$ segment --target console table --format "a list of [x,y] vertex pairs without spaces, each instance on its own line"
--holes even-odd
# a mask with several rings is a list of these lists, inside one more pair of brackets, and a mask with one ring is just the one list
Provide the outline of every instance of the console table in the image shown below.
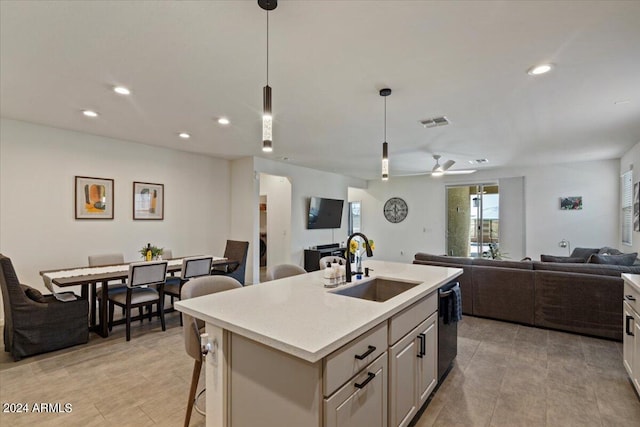
[[320,259],[326,256],[339,256],[344,258],[345,256],[346,247],[341,247],[337,244],[334,245],[328,245],[318,246],[317,249],[304,249],[304,269],[308,272],[319,270],[319,263]]

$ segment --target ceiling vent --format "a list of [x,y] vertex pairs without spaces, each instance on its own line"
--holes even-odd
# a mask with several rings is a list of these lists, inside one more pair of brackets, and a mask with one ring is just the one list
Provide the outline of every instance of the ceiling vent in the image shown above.
[[471,164],[485,164],[489,162],[488,159],[484,158],[480,158],[482,159],[469,160],[468,162]]
[[448,125],[449,123],[448,119],[444,116],[440,116],[442,117],[436,117],[418,121],[426,128],[432,128],[432,127]]

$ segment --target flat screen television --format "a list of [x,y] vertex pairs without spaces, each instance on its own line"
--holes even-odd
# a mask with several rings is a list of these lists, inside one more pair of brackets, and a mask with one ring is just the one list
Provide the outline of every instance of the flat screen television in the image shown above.
[[340,228],[341,226],[342,214],[344,200],[331,199],[316,197],[311,197],[310,200],[308,220],[308,229],[327,229]]

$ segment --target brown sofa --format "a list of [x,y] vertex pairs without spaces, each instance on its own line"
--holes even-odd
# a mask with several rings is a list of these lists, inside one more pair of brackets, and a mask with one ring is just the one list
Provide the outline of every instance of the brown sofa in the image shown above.
[[621,273],[640,274],[640,266],[625,266],[600,264],[497,260],[442,256],[418,253],[414,257],[414,264],[432,265],[461,268],[465,271],[459,278],[462,295],[462,309],[464,314],[485,317],[529,325],[618,340],[622,340],[622,311],[623,283]]

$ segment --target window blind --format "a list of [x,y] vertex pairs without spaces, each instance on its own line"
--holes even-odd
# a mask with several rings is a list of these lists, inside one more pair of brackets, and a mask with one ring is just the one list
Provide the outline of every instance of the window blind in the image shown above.
[[623,244],[630,245],[632,244],[633,220],[633,213],[634,208],[633,203],[633,186],[632,171],[630,170],[621,175],[621,195],[622,217],[622,229],[621,235]]

